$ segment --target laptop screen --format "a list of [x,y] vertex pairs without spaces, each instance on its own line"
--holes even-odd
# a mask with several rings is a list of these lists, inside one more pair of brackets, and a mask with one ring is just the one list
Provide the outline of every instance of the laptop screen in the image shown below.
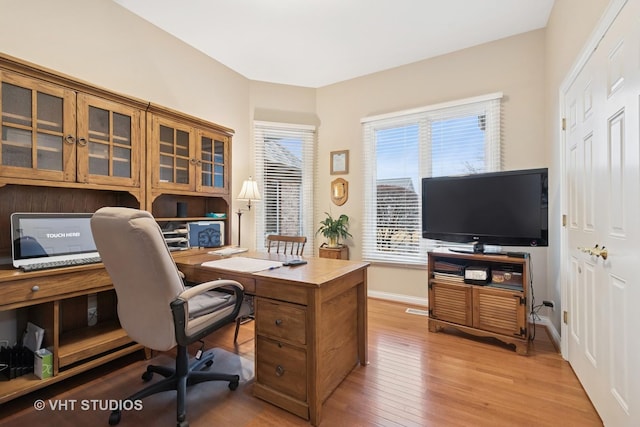
[[49,261],[69,260],[94,256],[98,256],[90,225],[91,213],[13,213],[11,217],[11,230],[13,265],[17,268],[27,264]]

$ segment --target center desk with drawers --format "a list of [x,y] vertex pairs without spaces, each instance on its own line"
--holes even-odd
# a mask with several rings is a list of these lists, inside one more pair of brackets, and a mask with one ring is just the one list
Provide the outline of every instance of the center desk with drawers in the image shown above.
[[[217,258],[203,250],[193,250],[173,254],[179,268],[191,282],[201,282],[220,278],[236,280],[244,286],[245,294],[255,295],[255,380],[253,388],[254,395],[310,421],[314,426],[320,423],[322,404],[357,364],[364,365],[368,362],[367,345],[367,263],[323,258],[303,258],[309,262],[301,266],[279,268],[251,273],[240,273],[206,267],[200,264]],[[278,261],[285,261],[295,257],[264,253],[244,253],[237,256]]]
[[[236,280],[244,286],[245,294],[255,295],[255,368],[254,395],[318,425],[320,421],[322,405],[341,382],[357,365],[367,364],[367,263],[323,258],[306,258],[308,264],[251,273],[232,272],[201,266],[203,262],[220,259],[203,248],[172,253],[179,268],[191,282],[201,282],[223,278]],[[0,266],[0,311],[14,311],[18,337],[30,321],[45,330],[42,346],[53,351],[51,377],[41,379],[30,373],[0,383],[0,404],[143,348],[129,338],[117,321],[117,301],[109,276],[101,264],[88,265],[25,273],[10,266]],[[262,253],[244,253],[237,256],[278,261],[290,260],[291,256]]]

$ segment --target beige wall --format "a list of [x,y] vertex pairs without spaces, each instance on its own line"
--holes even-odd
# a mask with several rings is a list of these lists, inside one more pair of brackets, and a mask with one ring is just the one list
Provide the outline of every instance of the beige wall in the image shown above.
[[[559,88],[580,54],[589,37],[609,3],[609,0],[556,0],[546,30],[545,52],[546,62],[546,93],[545,138],[548,142],[550,149],[549,167],[551,172],[550,177],[550,192],[549,197],[551,201],[550,220],[550,231],[551,239],[548,256],[547,291],[547,298],[556,301],[556,307],[560,307],[561,295],[560,223],[562,213],[560,191],[561,157],[562,142],[560,135]],[[560,332],[561,310],[557,309],[548,314],[556,330]]]
[[[503,91],[503,116],[504,166],[507,170],[548,166],[549,146],[545,141],[544,78],[544,30],[538,30],[379,73],[321,88],[317,94],[317,111],[322,123],[319,132],[319,177],[318,186],[320,207],[329,205],[329,152],[336,150],[350,149],[351,168],[346,178],[349,182],[349,200],[344,206],[331,208],[334,213],[346,213],[352,219],[351,231],[355,237],[351,249],[352,258],[358,259],[362,256],[359,238],[361,234],[363,176],[361,172],[362,138],[360,121],[363,117]],[[404,295],[423,302],[426,297],[426,275],[424,270],[375,265],[369,270],[369,289],[376,292]],[[534,254],[535,278],[546,278],[546,249],[538,248]]]
[[[552,246],[533,250],[536,297],[559,299],[559,272],[558,187],[559,155],[557,97],[558,87],[608,2],[604,0],[557,0],[547,29],[535,31],[322,88],[317,90],[249,81],[233,71],[152,26],[109,0],[0,0],[0,51],[119,92],[189,113],[237,130],[233,145],[233,194],[237,193],[243,180],[254,172],[251,136],[252,119],[318,124],[318,173],[316,217],[328,209],[334,214],[347,213],[352,219],[351,232],[357,237],[350,242],[352,258],[359,260],[362,210],[361,139],[360,119],[367,116],[464,98],[499,91],[504,93],[503,137],[505,168],[512,169],[549,166],[552,179]],[[409,300],[423,301],[426,296],[425,270],[375,266],[370,271],[370,288],[376,292],[406,295]],[[329,198],[329,152],[350,149],[349,200],[342,208],[332,205]],[[252,232],[250,218],[243,217],[243,245],[250,245]],[[233,221],[232,237],[237,233],[237,221]],[[234,202],[233,210],[242,206]]]

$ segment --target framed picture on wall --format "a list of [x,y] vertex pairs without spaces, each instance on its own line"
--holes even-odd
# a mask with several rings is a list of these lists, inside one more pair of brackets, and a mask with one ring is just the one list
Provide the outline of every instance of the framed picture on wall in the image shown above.
[[349,150],[343,150],[341,151],[334,151],[330,153],[330,168],[331,166],[330,175],[347,174],[349,170]]

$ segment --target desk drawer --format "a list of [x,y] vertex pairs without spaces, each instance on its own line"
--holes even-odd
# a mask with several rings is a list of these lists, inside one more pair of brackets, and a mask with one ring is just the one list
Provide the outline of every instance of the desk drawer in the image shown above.
[[306,401],[307,395],[306,354],[303,349],[292,346],[269,339],[258,335],[256,346],[256,378],[258,383],[285,394],[295,399],[302,401]]
[[56,297],[77,292],[87,291],[87,294],[93,289],[111,285],[111,280],[105,269],[94,269],[90,270],[61,274],[54,274],[46,276],[32,277],[1,284],[2,290],[2,304],[7,305],[15,303],[29,302]]
[[255,310],[256,312],[256,330],[257,334],[266,335],[275,339],[280,339],[295,344],[306,345],[306,309],[302,306],[261,298],[256,298]]

